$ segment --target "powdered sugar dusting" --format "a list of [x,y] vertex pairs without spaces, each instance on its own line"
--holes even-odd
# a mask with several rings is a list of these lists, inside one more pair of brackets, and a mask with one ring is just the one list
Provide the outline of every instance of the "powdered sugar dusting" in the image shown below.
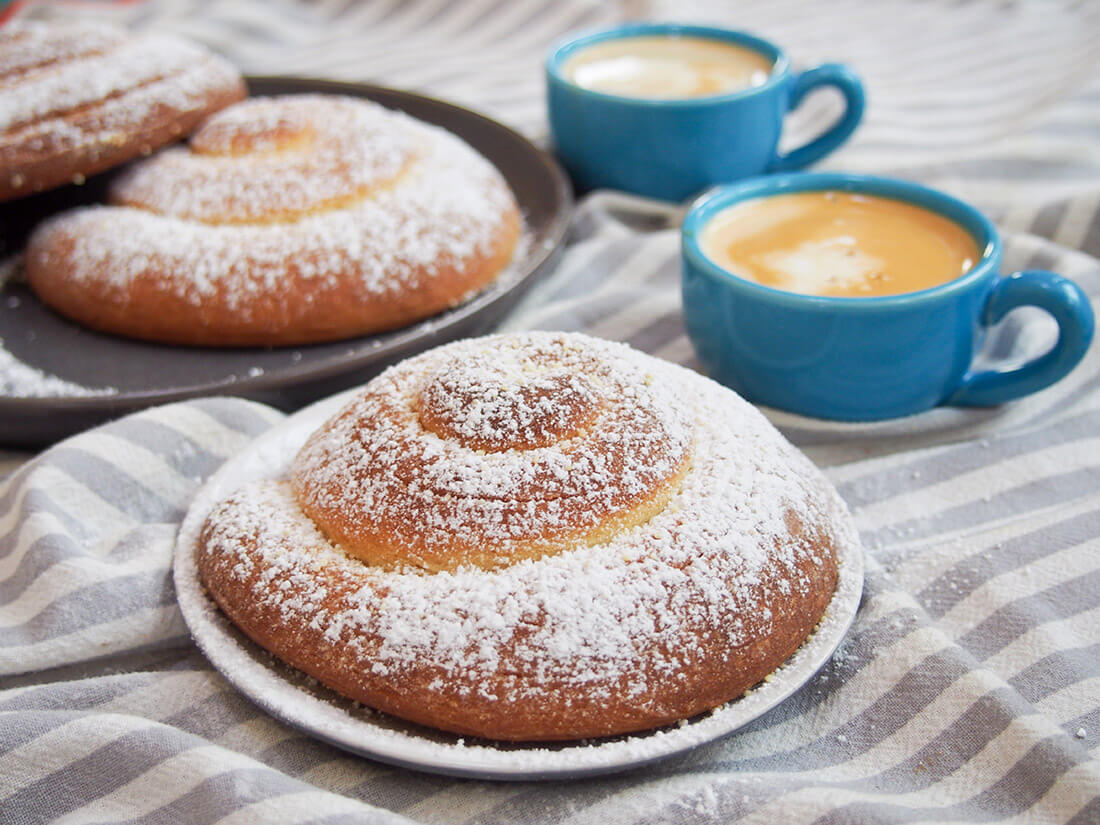
[[341,536],[351,546],[385,544],[431,561],[428,566],[445,566],[449,554],[462,558],[467,552],[504,561],[524,555],[532,543],[542,547],[600,534],[607,520],[657,493],[677,475],[685,463],[692,438],[689,409],[638,364],[606,346],[596,354],[586,341],[568,336],[541,333],[505,340],[490,349],[482,342],[461,342],[410,360],[384,374],[339,417],[303,448],[292,475],[303,506],[319,520],[352,524]]
[[210,223],[280,222],[330,205],[366,196],[374,189],[392,182],[416,155],[419,141],[405,129],[395,128],[392,115],[380,107],[362,105],[356,100],[331,96],[303,95],[290,98],[261,98],[243,102],[212,117],[190,140],[190,147],[171,149],[132,169],[113,185],[112,202],[140,207],[151,212]]
[[185,68],[179,73],[130,90],[120,97],[114,98],[102,105],[85,108],[77,115],[49,117],[22,126],[0,140],[0,146],[7,145],[17,146],[31,157],[38,158],[79,150],[94,156],[97,149],[128,140],[132,133],[166,107],[179,113],[206,109],[211,92],[229,87],[238,82],[237,71],[224,61],[208,56],[205,60]]
[[89,388],[44,372],[19,360],[2,345],[4,340],[0,339],[0,396],[11,398],[80,397],[112,395],[117,394],[118,390],[112,387],[100,388]]
[[4,176],[2,188],[9,198],[66,182],[66,175],[82,183],[82,174],[116,164],[175,139],[202,114],[244,94],[240,74],[232,65],[197,45],[169,36],[132,36],[120,28],[92,24],[14,23],[0,31],[0,154]]
[[[163,288],[198,307],[213,296],[246,320],[268,309],[256,296],[279,296],[290,288],[291,276],[333,289],[349,289],[348,299],[360,300],[404,294],[430,280],[439,269],[450,266],[461,272],[470,256],[488,253],[506,215],[516,208],[510,192],[495,168],[451,133],[362,101],[343,100],[336,105],[369,109],[368,118],[387,120],[395,134],[423,153],[393,183],[345,206],[268,224],[215,226],[131,207],[94,207],[59,216],[40,227],[30,241],[27,254],[32,264],[47,269],[62,264],[51,257],[55,235],[72,241],[58,244],[66,249],[64,265],[73,281],[95,283],[120,296],[137,279],[147,276],[166,281]],[[203,208],[179,191],[169,196],[172,209]],[[387,169],[394,164],[387,159],[378,163]],[[174,273],[170,280],[154,274]]]
[[559,780],[619,771],[653,762],[729,734],[779,704],[812,677],[829,658],[856,614],[862,588],[862,552],[854,537],[837,545],[840,575],[834,596],[821,622],[804,644],[767,680],[743,696],[709,713],[645,734],[553,744],[484,742],[430,730],[375,711],[339,696],[281,662],[241,635],[203,590],[196,566],[200,531],[212,508],[251,480],[278,477],[307,436],[347,402],[349,392],[302,411],[268,433],[230,461],[199,491],[180,529],[173,565],[175,587],[181,612],[201,650],[230,683],[266,711],[295,728],[375,760],[450,775],[492,779]]
[[[212,514],[203,551],[221,560],[240,581],[256,580],[251,594],[290,627],[312,622],[335,648],[351,652],[371,673],[396,679],[407,669],[427,661],[442,672],[450,690],[489,691],[485,679],[502,671],[519,674],[496,699],[543,695],[552,683],[585,690],[590,697],[625,688],[643,697],[652,678],[671,678],[701,655],[699,627],[722,627],[731,649],[767,634],[772,618],[764,605],[783,589],[803,592],[809,585],[798,565],[824,563],[819,546],[856,546],[855,534],[841,501],[810,463],[779,436],[755,410],[721,386],[684,369],[618,346],[574,334],[556,338],[586,349],[599,362],[635,375],[648,375],[669,394],[653,402],[670,421],[686,415],[683,426],[691,435],[691,468],[666,506],[649,520],[595,544],[489,571],[466,567],[434,574],[411,568],[392,572],[366,566],[329,542],[300,511],[287,482],[261,482],[246,486]],[[415,360],[420,374],[462,352],[499,349],[501,337],[448,346]],[[802,535],[791,534],[790,513],[800,516]],[[375,381],[393,381],[390,373]]]
[[123,30],[111,26],[89,23],[77,25],[52,25],[34,21],[14,21],[0,28],[0,89],[13,77],[49,63],[70,61],[88,55],[100,54],[119,45],[127,39]]
[[7,131],[47,117],[61,115],[81,107],[118,96],[152,82],[185,72],[195,65],[207,62],[211,58],[204,49],[177,38],[151,35],[122,42],[106,53],[80,57],[31,70],[6,83],[0,84],[0,131]]
[[564,339],[549,339],[544,345],[504,346],[489,354],[479,349],[456,352],[450,359],[431,369],[431,374],[422,379],[415,403],[420,425],[444,438],[455,438],[465,447],[495,451],[545,446],[575,435],[591,422],[605,402],[611,378],[606,368],[580,348],[564,346]]

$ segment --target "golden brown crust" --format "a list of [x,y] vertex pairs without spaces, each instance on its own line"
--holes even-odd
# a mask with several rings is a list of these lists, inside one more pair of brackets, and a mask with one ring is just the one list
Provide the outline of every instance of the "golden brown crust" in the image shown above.
[[117,29],[99,26],[14,23],[0,32],[0,46],[8,55],[0,64],[0,101],[5,115],[0,116],[0,201],[11,200],[85,178],[138,157],[189,134],[205,117],[245,97],[246,89],[238,72],[224,61],[197,46],[172,38],[134,38]]
[[[524,741],[577,739],[641,731],[685,719],[729,701],[765,678],[793,652],[820,621],[836,587],[840,549],[856,541],[847,513],[826,481],[755,412],[730,392],[694,374],[612,344],[574,335],[532,334],[461,342],[412,359],[371,383],[365,395],[422,397],[425,385],[456,375],[448,365],[491,352],[509,363],[509,349],[542,353],[580,348],[637,393],[636,402],[651,409],[660,426],[649,432],[670,445],[682,444],[686,427],[691,458],[670,499],[644,520],[590,544],[571,545],[502,567],[500,560],[510,554],[508,524],[476,525],[465,518],[487,505],[474,494],[460,518],[450,505],[420,510],[428,546],[433,529],[495,537],[502,554],[486,569],[467,563],[440,573],[419,568],[419,553],[410,553],[407,566],[390,569],[363,563],[333,541],[305,514],[290,482],[260,482],[241,489],[210,514],[199,537],[198,562],[201,580],[221,608],[252,640],[340,693],[401,718],[463,735]],[[599,438],[626,432],[626,423],[602,428],[603,408],[577,433],[572,412],[555,419],[569,435],[559,443],[499,452],[517,459],[508,467],[486,464],[462,485],[500,490],[502,483],[522,482],[528,467],[578,438],[589,446],[572,456],[600,463]],[[491,453],[464,445],[484,417],[501,425],[501,404],[473,422],[450,422],[456,434],[443,448],[450,469],[428,463],[419,477],[428,489]],[[348,473],[370,455],[350,448],[346,465],[329,469],[346,480],[351,498],[376,496],[379,479]],[[347,413],[321,429],[337,442],[389,440],[389,434],[364,432],[362,418],[346,428]],[[539,393],[540,379],[521,374],[508,402],[522,407]],[[319,471],[332,454],[307,447],[299,454],[297,473]],[[470,372],[461,384],[496,397],[492,382]],[[502,424],[530,436],[533,417],[520,413]],[[576,377],[569,389],[584,395],[584,381]],[[434,444],[439,435],[422,427],[423,438]],[[418,495],[410,486],[405,503]]]
[[110,201],[117,206],[77,210],[45,224],[30,238],[25,266],[29,282],[40,298],[58,312],[96,329],[149,340],[191,345],[287,345],[333,340],[398,328],[457,305],[496,279],[513,256],[522,228],[517,206],[498,172],[453,136],[365,102],[337,97],[302,96],[253,100],[232,107],[204,124],[187,149],[172,149],[131,168],[112,187]]
[[[693,717],[739,696],[773,672],[802,644],[825,612],[837,581],[836,549],[827,535],[820,535],[793,570],[776,569],[745,595],[749,604],[766,604],[772,615],[764,634],[755,615],[730,609],[717,617],[712,626],[691,628],[692,636],[682,655],[640,639],[638,667],[588,690],[548,673],[535,696],[525,696],[524,676],[516,674],[522,659],[515,641],[497,650],[503,664],[497,672],[482,677],[474,691],[428,659],[410,663],[398,673],[381,676],[370,671],[370,657],[346,644],[333,644],[323,626],[302,622],[289,625],[281,607],[255,599],[255,592],[271,586],[262,579],[267,568],[257,547],[247,547],[242,551],[253,559],[253,571],[242,578],[235,573],[236,555],[200,552],[199,561],[203,582],[219,606],[246,635],[262,647],[341,694],[376,709],[416,723],[462,735],[510,741],[551,741],[602,737],[647,730]],[[336,613],[350,609],[361,581],[328,569],[316,570],[317,584],[327,591],[316,612]],[[778,594],[777,582],[788,575],[808,582],[806,597]],[[748,642],[733,648],[722,624],[740,622]],[[365,650],[378,649],[384,640],[361,630],[356,642]],[[199,542],[206,548],[216,527],[209,521]],[[678,669],[670,674],[664,664],[678,657]],[[532,620],[529,632],[539,630],[539,619]],[[232,500],[224,511],[234,518]]]
[[521,229],[518,212],[509,213],[488,250],[462,260],[460,269],[453,263],[439,262],[431,278],[419,279],[406,290],[379,301],[354,278],[321,280],[302,275],[300,267],[289,266],[278,290],[266,291],[259,284],[244,314],[235,295],[241,284],[218,283],[210,293],[200,296],[191,290],[181,290],[178,276],[152,262],[149,269],[121,288],[105,274],[90,279],[76,290],[69,276],[74,266],[74,240],[60,231],[52,236],[50,248],[44,253],[37,244],[27,262],[28,278],[37,296],[55,311],[91,328],[128,337],[187,346],[280,346],[323,342],[398,329],[462,302],[467,296],[493,281],[511,260]]

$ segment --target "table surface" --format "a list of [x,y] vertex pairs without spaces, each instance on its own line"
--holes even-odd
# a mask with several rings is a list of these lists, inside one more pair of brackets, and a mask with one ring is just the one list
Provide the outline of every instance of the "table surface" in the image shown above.
[[[570,783],[483,783],[427,776],[351,756],[281,725],[237,694],[197,653],[182,624],[170,585],[170,547],[194,490],[227,458],[284,417],[268,407],[234,399],[210,399],[152,410],[82,435],[38,456],[0,451],[0,601],[0,821],[94,821],[531,823],[1100,821],[1100,612],[1100,355],[1095,345],[1080,367],[1056,386],[1014,404],[987,410],[940,409],[907,419],[861,426],[764,412],[832,478],[853,511],[867,550],[867,585],[857,622],[836,656],[804,689],[743,732],[668,762],[618,777]],[[227,55],[246,71],[360,80],[406,88],[471,106],[545,142],[541,61],[562,34],[631,17],[711,21],[756,31],[784,45],[797,66],[844,60],[865,77],[870,108],[855,138],[820,167],[897,175],[943,188],[986,209],[1006,235],[1006,269],[1048,267],[1076,279],[1096,302],[1100,286],[1100,4],[1070,2],[794,2],[621,2],[461,0],[161,2],[21,5],[20,13],[43,17],[96,14],[139,29],[183,33]],[[595,192],[580,203],[562,264],[508,316],[503,327],[583,330],[697,367],[680,319],[676,214]],[[1014,314],[986,346],[989,359],[1021,358],[1050,344],[1052,324],[1039,314]],[[786,140],[797,144],[832,118],[839,103],[826,92],[788,118]]]

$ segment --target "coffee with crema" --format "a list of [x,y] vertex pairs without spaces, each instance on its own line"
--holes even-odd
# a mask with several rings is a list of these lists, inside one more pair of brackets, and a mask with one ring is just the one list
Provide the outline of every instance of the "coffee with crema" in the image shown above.
[[598,43],[580,51],[563,63],[562,72],[571,82],[585,88],[622,96],[661,99],[692,98],[724,94],[764,84],[773,68],[772,60],[754,50],[728,42],[688,36],[639,36],[614,39]]
[[739,202],[719,212],[703,227],[700,242],[704,254],[724,269],[739,276],[770,287],[803,294],[845,297],[868,297],[909,293],[941,285],[962,276],[980,260],[982,253],[972,236],[959,225],[935,212],[896,199],[834,191],[817,191],[777,195]]

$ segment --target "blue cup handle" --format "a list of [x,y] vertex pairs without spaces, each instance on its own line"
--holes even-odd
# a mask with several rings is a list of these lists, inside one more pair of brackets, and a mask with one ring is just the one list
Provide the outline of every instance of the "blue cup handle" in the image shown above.
[[1088,298],[1076,284],[1058,275],[1045,271],[1034,270],[1014,273],[999,280],[987,297],[980,323],[986,327],[1001,321],[1010,310],[1024,306],[1034,306],[1049,312],[1058,324],[1059,336],[1051,350],[1017,368],[1003,371],[991,370],[965,373],[958,387],[945,403],[963,406],[987,406],[996,405],[1043,389],[1064,377],[1082,360],[1092,339],[1094,330],[1094,314]]
[[846,101],[846,108],[842,117],[831,127],[809,143],[784,155],[777,155],[768,166],[767,172],[787,171],[801,169],[836,149],[851,135],[861,121],[865,106],[865,94],[862,83],[855,73],[842,64],[825,64],[796,76],[789,96],[788,111],[796,108],[810,91],[825,86],[833,86],[839,89]]

